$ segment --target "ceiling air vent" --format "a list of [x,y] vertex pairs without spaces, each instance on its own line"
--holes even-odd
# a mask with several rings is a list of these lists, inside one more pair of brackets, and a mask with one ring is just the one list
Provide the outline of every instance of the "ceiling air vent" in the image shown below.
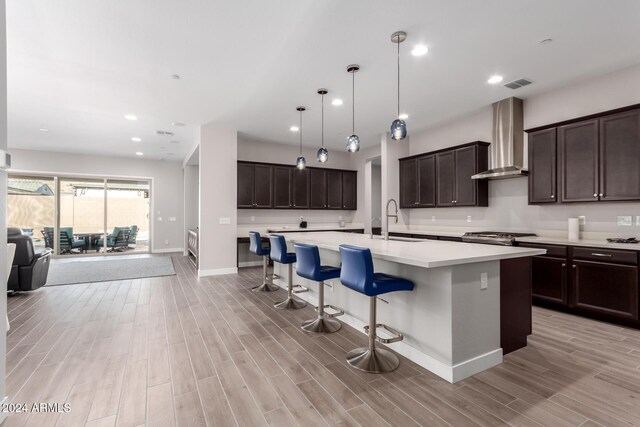
[[514,90],[519,88],[530,84],[534,82],[533,81],[527,78],[521,78],[505,84],[504,86],[511,89],[515,89]]
[[157,135],[163,136],[167,136],[172,137],[174,135],[173,132],[160,130],[158,130],[156,131]]

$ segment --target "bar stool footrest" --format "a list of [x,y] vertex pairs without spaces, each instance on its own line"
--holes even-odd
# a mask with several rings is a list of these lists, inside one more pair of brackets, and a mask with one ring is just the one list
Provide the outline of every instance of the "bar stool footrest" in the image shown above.
[[323,306],[326,311],[327,308],[332,310],[335,312],[329,313],[325,311],[325,315],[330,318],[333,318],[338,317],[344,315],[344,310],[329,304]]
[[[390,338],[382,338],[376,334],[375,339],[382,344],[386,344],[398,342],[403,340],[404,338],[403,334],[396,330],[390,327],[385,324],[376,324],[376,329],[379,328],[383,329],[389,334],[393,336]],[[364,328],[365,333],[369,335],[369,325],[365,325]]]
[[303,286],[299,285],[294,285],[292,288],[292,292],[295,294],[304,293],[309,291],[309,289]]

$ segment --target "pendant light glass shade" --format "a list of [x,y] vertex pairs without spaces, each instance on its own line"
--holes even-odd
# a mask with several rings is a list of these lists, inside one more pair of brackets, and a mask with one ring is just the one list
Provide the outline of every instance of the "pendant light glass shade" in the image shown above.
[[359,65],[353,64],[347,67],[347,71],[352,74],[352,134],[347,139],[347,143],[346,147],[348,152],[353,153],[358,152],[360,148],[360,140],[359,136],[355,132],[355,73],[359,71]]
[[328,150],[324,146],[324,96],[328,93],[327,89],[322,88],[317,90],[317,93],[321,95],[321,146],[317,152],[317,162],[324,163],[328,161]]
[[399,141],[405,139],[407,135],[407,129],[406,122],[399,118],[400,114],[400,45],[406,38],[406,32],[399,31],[392,34],[391,39],[392,42],[397,44],[397,113],[398,111],[397,118],[392,123],[390,128],[391,138],[396,141]]
[[328,158],[328,154],[329,154],[327,149],[323,147],[322,147],[318,149],[317,154],[317,161],[323,163],[327,162]]
[[296,168],[300,169],[301,170],[306,168],[306,160],[304,156],[302,154],[302,134],[303,130],[302,121],[302,113],[307,109],[304,107],[300,106],[295,109],[300,113],[299,139],[300,141],[300,150],[299,154],[300,154],[296,161]]

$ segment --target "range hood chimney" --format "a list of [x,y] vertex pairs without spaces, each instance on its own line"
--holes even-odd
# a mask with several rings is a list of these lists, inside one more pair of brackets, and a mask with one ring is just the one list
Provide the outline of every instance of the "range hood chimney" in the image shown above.
[[472,176],[472,179],[503,179],[519,177],[528,175],[528,171],[524,169],[523,103],[522,99],[511,97],[492,104],[493,112],[491,155],[491,169]]

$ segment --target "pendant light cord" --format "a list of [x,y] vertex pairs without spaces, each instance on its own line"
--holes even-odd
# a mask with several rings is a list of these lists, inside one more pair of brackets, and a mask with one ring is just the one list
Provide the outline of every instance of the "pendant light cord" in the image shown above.
[[302,121],[302,115],[303,111],[300,111],[300,156],[302,156],[302,134],[303,130]]
[[398,34],[397,39],[397,72],[398,76],[397,81],[397,111],[398,117],[399,119],[400,113],[400,37]]
[[321,101],[322,105],[321,110],[321,144],[323,148],[324,146],[324,94],[322,94],[321,97]]
[[352,134],[355,134],[355,70],[351,72],[352,74]]

